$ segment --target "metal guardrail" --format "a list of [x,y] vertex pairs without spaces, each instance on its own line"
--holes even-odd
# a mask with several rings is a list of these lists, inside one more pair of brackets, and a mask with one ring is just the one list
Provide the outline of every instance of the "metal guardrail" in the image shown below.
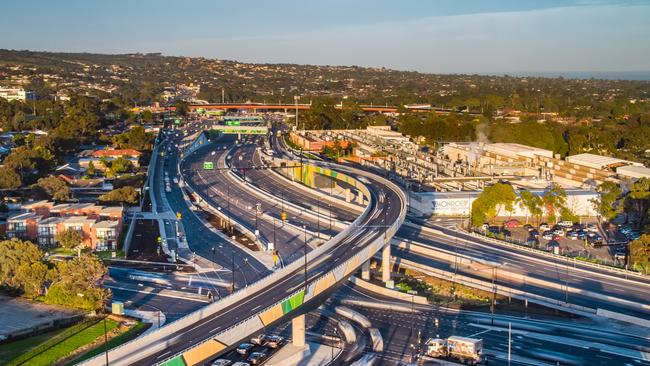
[[[370,212],[370,205],[368,205],[362,214],[348,227],[334,237],[325,244],[307,254],[307,262],[321,255],[349,235],[351,231],[357,227],[358,223],[366,218]],[[306,291],[305,287],[301,287],[288,296],[284,297],[279,301],[261,310],[255,314],[208,338],[186,349],[184,352],[198,347],[214,338],[220,334],[227,333],[258,317],[258,315],[268,310],[289,299],[302,291]],[[302,267],[303,265],[302,260],[297,260],[282,269],[249,286],[249,292],[257,292],[257,287],[264,288],[269,284]],[[358,254],[334,268],[333,270],[322,275],[312,282],[312,285],[324,279],[330,273],[345,268],[350,260],[356,259],[361,253]],[[405,218],[405,211],[403,217],[393,225],[400,224],[393,231],[395,233]],[[156,364],[164,364],[165,362],[179,355],[175,354]],[[255,290],[250,290],[255,286]],[[218,308],[223,308],[226,306],[221,306]],[[403,199],[403,203],[407,201]],[[378,239],[383,240],[383,238]]]
[[[186,327],[231,305],[266,287],[272,283],[296,270],[303,265],[299,259],[287,266],[220,300],[185,316],[155,331],[112,349],[109,353],[114,353],[119,355],[130,355],[145,348],[155,352],[155,347],[167,341],[161,339],[181,330]],[[370,205],[368,205],[362,214],[348,227],[325,244],[307,254],[307,260],[313,259],[340,242],[344,238],[363,220],[367,217],[370,211]],[[402,210],[399,218],[387,231],[387,236],[392,237],[403,223],[406,213],[405,207],[406,199],[404,193],[391,182],[380,178],[388,186],[399,193]],[[82,365],[98,365],[103,364],[103,355],[85,361]],[[336,267],[333,272],[347,264],[352,260],[359,260],[360,252],[353,257]],[[188,349],[194,348],[215,337],[212,336]],[[224,333],[243,323],[242,321],[219,334]],[[372,245],[379,241],[383,243],[383,236],[368,245]],[[311,283],[317,282],[324,279],[326,274]],[[362,185],[365,189],[370,198],[369,191]],[[122,361],[129,363],[128,356],[126,360]],[[302,290],[297,290],[293,295]],[[277,302],[271,306],[277,306]],[[248,320],[257,316],[255,315]]]
[[[619,267],[618,267],[586,261],[566,256],[552,253],[546,251],[517,244],[506,241],[493,238],[474,232],[467,233],[465,234],[487,241],[504,246],[518,249],[565,261],[566,262],[588,266],[608,271],[624,274],[627,276],[633,276],[646,279],[649,277],[642,273]],[[444,232],[441,227],[439,230]]]

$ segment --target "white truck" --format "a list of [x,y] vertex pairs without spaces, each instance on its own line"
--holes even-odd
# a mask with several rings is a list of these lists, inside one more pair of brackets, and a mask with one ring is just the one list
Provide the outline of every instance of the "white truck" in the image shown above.
[[482,339],[478,339],[454,336],[445,339],[437,338],[431,338],[425,342],[427,356],[435,358],[455,360],[468,365],[478,365],[483,362],[482,351],[482,347],[483,343]]

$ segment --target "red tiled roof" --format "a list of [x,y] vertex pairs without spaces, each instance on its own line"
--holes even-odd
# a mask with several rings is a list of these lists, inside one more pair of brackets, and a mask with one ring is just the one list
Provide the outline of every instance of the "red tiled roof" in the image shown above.
[[141,153],[136,150],[132,149],[109,149],[107,150],[98,150],[93,152],[92,155],[95,157],[104,157],[125,156],[134,156],[136,157],[141,155]]

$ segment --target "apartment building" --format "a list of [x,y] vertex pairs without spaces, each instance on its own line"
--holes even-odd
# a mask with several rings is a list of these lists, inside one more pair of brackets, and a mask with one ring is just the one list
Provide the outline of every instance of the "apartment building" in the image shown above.
[[117,239],[121,232],[123,221],[123,209],[119,207],[113,207],[99,206],[91,203],[81,204],[58,204],[48,201],[40,201],[21,206],[23,212],[10,216],[7,220],[6,233],[7,237],[33,241],[43,247],[51,247],[56,245],[56,234],[69,229],[77,230],[81,235],[83,245],[94,250],[111,250],[117,248]]

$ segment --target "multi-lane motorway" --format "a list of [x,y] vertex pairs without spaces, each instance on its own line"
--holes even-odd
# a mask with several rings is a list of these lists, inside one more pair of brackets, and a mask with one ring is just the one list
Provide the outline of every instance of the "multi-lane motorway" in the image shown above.
[[[369,182],[368,186],[371,196],[368,205],[368,214],[354,229],[354,234],[344,238],[330,250],[322,252],[307,262],[305,274],[302,267],[298,267],[277,281],[271,283],[260,290],[249,294],[246,299],[224,307],[218,312],[204,317],[199,321],[157,339],[156,344],[165,346],[141,350],[138,354],[121,354],[119,348],[108,356],[117,364],[127,363],[142,365],[148,365],[157,363],[179,353],[214,334],[231,326],[265,308],[276,303],[303,286],[305,280],[308,284],[337,266],[370,244],[384,237],[385,222],[397,222],[403,215],[402,209],[405,203],[400,193],[382,179],[362,173],[356,174],[363,174]],[[377,199],[381,194],[382,198],[381,202]],[[242,339],[249,335],[241,334]],[[231,212],[235,214],[231,203]]]
[[[403,225],[397,234],[398,237],[414,241],[434,250],[444,251],[453,255],[499,265],[494,272],[488,268],[481,271],[474,266],[461,266],[454,262],[412,253],[408,250],[394,248],[393,255],[403,258],[434,268],[441,269],[477,279],[492,281],[493,275],[496,284],[506,286],[551,299],[594,309],[598,308],[643,318],[650,318],[650,278],[631,276],[627,277],[623,274],[582,264],[578,262],[568,265],[564,262],[533,252],[504,247],[472,237],[443,225],[420,221],[414,219],[419,225]],[[322,197],[306,194],[304,190],[296,187],[277,174],[264,170],[252,170],[246,173],[250,183],[291,203],[311,210],[318,205],[323,205]],[[358,210],[352,205],[334,199],[327,202],[328,207],[334,212],[335,216],[344,220],[354,216]],[[234,162],[242,161],[250,165],[259,166],[263,164],[255,147],[243,147],[235,152]],[[203,181],[207,184],[218,184],[221,177],[209,176]],[[516,281],[505,273],[511,273],[525,277]],[[543,286],[541,280],[553,285],[553,287]],[[248,197],[251,193],[242,193],[239,197]],[[201,160],[200,151],[196,155],[196,160]],[[313,219],[305,218],[314,227]],[[648,305],[644,310],[638,305]],[[242,215],[241,220],[248,219]]]
[[[203,147],[187,157],[181,166],[181,171],[186,181],[201,198],[253,231],[258,229],[260,237],[267,242],[274,242],[286,264],[301,257],[305,246],[305,235],[299,230],[303,225],[308,233],[308,244],[315,246],[313,231],[333,236],[340,229],[332,228],[304,211],[327,206],[338,222],[350,222],[361,212],[360,208],[337,200],[311,195],[268,170],[256,169],[246,171],[247,184],[229,172],[231,165],[238,169],[264,165],[254,145],[234,146],[232,139]],[[417,222],[421,226],[405,225],[398,232],[399,237],[418,242],[422,246],[485,262],[501,264],[499,271],[507,271],[531,278],[563,285],[551,288],[524,282],[513,282],[512,277],[496,276],[495,283],[560,301],[593,308],[600,308],[647,319],[649,312],[632,304],[650,304],[647,294],[650,283],[648,279],[633,277],[627,279],[618,274],[576,263],[569,266],[537,254],[504,247],[459,233],[455,230],[428,222]],[[139,360],[134,364],[150,364],[158,362],[229,326],[284,297],[302,283],[301,270],[295,270],[280,281],[252,295],[243,302],[235,304],[165,338],[168,347]],[[399,197],[378,180],[369,177],[375,200],[370,200],[371,210],[375,213],[359,225],[359,235],[350,237],[332,250],[309,262],[307,272],[308,282],[332,268],[381,234],[387,223],[395,222],[399,214]],[[198,230],[204,226],[188,207],[179,188],[173,184],[172,192],[167,193],[165,198],[173,212],[181,212],[190,249],[205,257],[227,265],[228,259],[223,239],[214,233]],[[393,255],[434,268],[441,269],[480,279],[489,279],[492,272],[479,273],[474,267],[458,266],[454,262],[411,252],[404,249],[393,248]],[[522,340],[520,353],[536,359],[545,359],[545,342],[558,343],[547,338],[535,346],[541,340],[539,336],[528,344]],[[270,272],[253,259],[248,252],[236,248],[239,263],[248,262],[259,267],[246,271],[256,278],[260,278]],[[165,166],[160,162],[160,170],[166,169],[172,177],[176,176],[176,154],[171,153]],[[497,342],[503,341],[503,329],[484,327],[485,332],[492,332]],[[205,171],[201,168],[203,161],[212,161],[218,169]],[[288,212],[290,225],[286,225],[279,219],[283,211]],[[519,325],[517,338],[530,331],[525,325]],[[458,321],[480,323],[478,319],[458,317]],[[221,251],[215,258],[211,249],[216,243]],[[258,194],[245,184],[253,185],[266,193]],[[255,205],[261,203],[262,215],[256,216]],[[418,319],[425,321],[433,315],[425,312]],[[375,197],[381,192],[387,196],[381,203]],[[382,324],[386,331],[393,331],[389,321]],[[293,207],[280,207],[277,201],[291,203]],[[565,329],[565,337],[572,338],[570,332]],[[268,200],[267,195],[274,195],[276,200]],[[586,345],[590,339],[585,339],[581,345]],[[609,356],[600,355],[601,361]],[[618,338],[615,342],[627,342]],[[173,140],[167,142],[173,147]],[[583,359],[575,364],[583,364]]]

